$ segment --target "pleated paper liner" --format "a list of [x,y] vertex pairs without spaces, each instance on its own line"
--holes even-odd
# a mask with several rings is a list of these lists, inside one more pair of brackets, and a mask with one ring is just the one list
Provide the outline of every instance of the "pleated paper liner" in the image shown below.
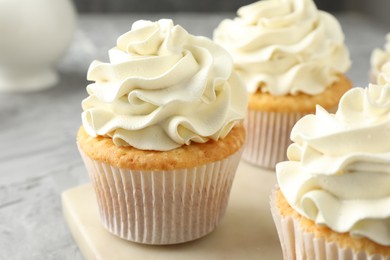
[[330,242],[321,237],[317,237],[312,233],[303,231],[298,220],[290,216],[285,217],[281,215],[276,203],[276,198],[278,190],[276,186],[270,197],[270,204],[272,213],[282,248],[283,254],[285,260],[305,260],[303,259],[312,260],[390,260],[390,256],[375,255],[371,255],[363,251],[357,252],[351,248],[341,248],[337,242]]
[[80,150],[96,193],[102,225],[110,232],[124,239],[145,244],[175,244],[190,241],[204,236],[213,231],[220,222],[225,213],[233,180],[241,157],[242,148],[234,154],[223,160],[188,169],[181,169],[169,171],[135,171],[127,169],[122,169],[91,159]]
[[247,162],[263,168],[274,169],[277,162],[288,160],[287,159],[286,151],[291,142],[290,139],[290,133],[296,122],[306,114],[302,113],[265,112],[253,110],[248,110],[247,117],[244,123],[247,133],[246,143],[242,158]]

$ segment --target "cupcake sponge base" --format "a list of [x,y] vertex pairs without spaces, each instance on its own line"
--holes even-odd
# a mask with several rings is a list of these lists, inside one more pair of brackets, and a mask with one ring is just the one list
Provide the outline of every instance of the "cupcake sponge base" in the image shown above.
[[355,238],[346,233],[337,233],[325,226],[316,225],[314,222],[298,214],[288,203],[279,189],[275,188],[270,198],[271,210],[278,233],[282,248],[284,259],[288,260],[301,259],[326,260],[330,259],[335,260],[390,260],[390,247],[382,246],[375,243],[365,238]]
[[226,137],[217,141],[209,141],[201,144],[193,143],[168,151],[145,151],[130,147],[119,147],[114,144],[111,138],[101,137],[90,137],[81,126],[79,130],[77,139],[80,153],[82,157],[96,193],[102,225],[111,233],[123,239],[144,244],[164,245],[181,243],[197,239],[204,236],[213,231],[222,219],[226,209],[232,184],[242,153],[242,148],[245,138],[245,131],[243,125],[236,125]]
[[301,93],[295,95],[277,96],[273,96],[267,93],[258,92],[249,95],[249,100],[247,117],[244,123],[247,131],[247,135],[246,146],[243,155],[243,160],[263,168],[273,169],[278,162],[287,160],[286,151],[290,143],[290,133],[293,127],[298,120],[307,114],[314,113],[316,109],[316,105],[320,105],[331,113],[337,110],[337,106],[342,95],[351,88],[351,83],[345,76],[340,75],[339,80],[334,83],[326,89],[323,93],[313,96]]
[[213,231],[225,214],[231,188],[242,150],[241,150],[224,160],[191,168],[165,171],[148,171],[124,169],[119,168],[91,159],[80,151],[96,192],[102,224],[110,232],[124,239],[144,244],[153,244],[162,245],[182,243],[202,237]]

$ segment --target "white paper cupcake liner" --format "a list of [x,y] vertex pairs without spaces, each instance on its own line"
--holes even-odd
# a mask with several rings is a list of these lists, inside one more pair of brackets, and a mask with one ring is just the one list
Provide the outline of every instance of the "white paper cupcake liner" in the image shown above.
[[272,215],[275,223],[281,245],[283,256],[285,260],[305,260],[303,259],[312,260],[390,260],[390,256],[370,255],[364,251],[356,252],[351,248],[342,248],[335,242],[330,242],[322,238],[315,237],[314,233],[304,232],[300,227],[299,221],[291,217],[282,217],[276,204],[277,186],[273,191],[270,197],[270,203]]
[[228,202],[229,196],[235,173],[241,157],[242,149],[223,160],[193,168],[167,171],[144,171],[121,169],[92,159],[80,151],[95,190],[102,224],[110,232],[124,239],[145,244],[171,244],[182,243],[202,237],[214,230],[224,215]]
[[290,132],[297,121],[305,115],[304,113],[293,113],[271,112],[265,112],[253,110],[248,110],[247,117],[244,123],[246,129],[247,135],[246,143],[242,158],[245,161],[260,167],[273,169],[278,162],[287,160],[287,156],[286,154],[287,148],[291,142],[290,139]]

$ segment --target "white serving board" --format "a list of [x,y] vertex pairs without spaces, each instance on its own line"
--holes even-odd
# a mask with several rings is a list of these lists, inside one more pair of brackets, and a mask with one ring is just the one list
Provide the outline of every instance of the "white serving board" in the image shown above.
[[219,226],[210,234],[200,239],[179,245],[159,246],[143,245],[123,240],[109,233],[101,226],[94,191],[90,184],[78,187],[65,191],[62,196],[63,213],[73,236],[81,251],[86,259],[111,260],[140,259],[170,259],[202,260],[213,259],[255,259],[278,260],[282,259],[280,245],[269,208],[269,195],[276,182],[275,173],[251,166],[245,162],[241,162],[237,171],[230,197],[229,205],[224,218]]

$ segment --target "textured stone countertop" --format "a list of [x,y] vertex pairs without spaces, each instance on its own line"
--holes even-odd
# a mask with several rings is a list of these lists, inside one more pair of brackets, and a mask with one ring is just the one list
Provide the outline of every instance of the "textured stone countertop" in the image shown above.
[[[95,59],[106,61],[108,49],[114,46],[117,37],[130,29],[132,22],[139,19],[155,20],[166,17],[174,18],[175,23],[183,25],[191,34],[211,36],[213,28],[225,17],[232,16],[232,14],[117,14],[113,15],[80,15],[73,43],[65,56],[57,66],[61,77],[58,86],[48,90],[27,94],[0,94],[0,244],[0,259],[83,259],[69,231],[62,214],[60,194],[65,190],[89,182],[75,144],[76,132],[81,122],[80,116],[81,110],[80,102],[86,95],[86,72],[91,61]],[[348,74],[355,86],[366,86],[368,82],[369,61],[371,52],[375,47],[382,47],[385,41],[386,28],[358,14],[350,13],[337,15],[342,25],[353,62],[352,68]]]

